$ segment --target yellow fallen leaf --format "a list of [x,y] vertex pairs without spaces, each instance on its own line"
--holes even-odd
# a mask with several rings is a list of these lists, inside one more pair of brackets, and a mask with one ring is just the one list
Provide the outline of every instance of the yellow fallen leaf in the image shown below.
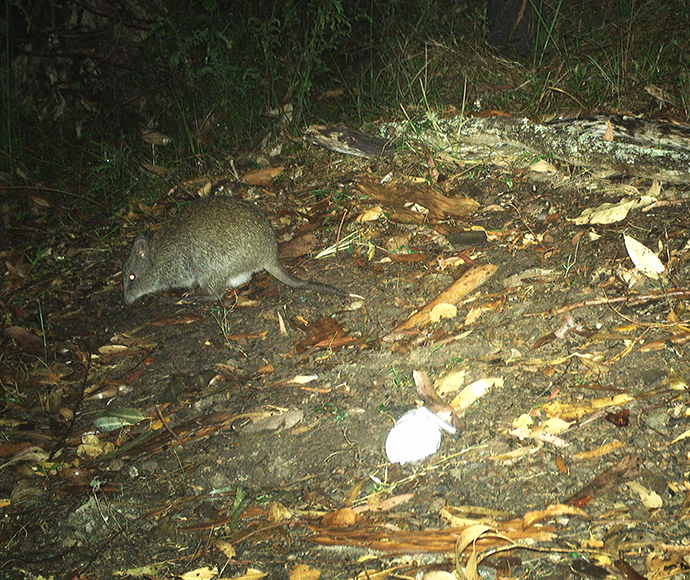
[[217,568],[202,567],[188,572],[183,573],[180,577],[184,580],[209,580],[217,577],[218,572]]
[[466,366],[465,368],[458,369],[451,371],[442,377],[435,385],[435,389],[439,396],[443,396],[449,393],[459,391],[463,386],[466,374],[468,370]]
[[618,203],[605,203],[596,208],[590,208],[583,211],[579,217],[571,220],[575,225],[594,224],[609,224],[621,221],[625,219],[631,210],[650,205],[657,200],[653,197],[645,195],[630,199],[624,198]]
[[690,430],[688,430],[683,433],[675,438],[670,444],[674,444],[689,437],[690,437]]
[[542,406],[542,410],[548,417],[559,417],[566,421],[571,421],[578,420],[585,416],[598,410],[604,408],[611,406],[621,406],[635,398],[626,393],[613,396],[590,400],[588,404],[575,404],[571,405],[557,401],[553,401],[546,403]]
[[312,568],[306,564],[296,564],[290,571],[289,576],[289,580],[317,580],[321,577],[321,573],[319,570]]
[[469,407],[479,398],[486,394],[492,387],[503,387],[504,382],[502,377],[489,378],[481,379],[467,386],[450,402],[450,405],[457,413]]
[[103,355],[119,353],[126,351],[130,348],[124,345],[116,344],[107,344],[109,345],[104,345],[98,348],[98,352]]
[[504,463],[511,464],[516,462],[524,456],[534,454],[538,452],[542,449],[543,445],[539,445],[532,447],[521,447],[509,452],[489,457],[490,460],[499,463]]
[[532,427],[534,422],[533,418],[528,414],[524,413],[517,418],[513,420],[512,425],[514,429],[522,428],[523,429],[528,429]]
[[319,379],[317,375],[308,375],[304,376],[302,375],[298,375],[289,381],[290,383],[299,384],[307,384]]
[[583,518],[589,520],[590,516],[583,510],[577,507],[563,504],[552,504],[543,510],[528,512],[523,515],[523,524],[524,528],[528,528],[538,522],[545,520],[551,519],[565,515],[578,516]]
[[565,432],[573,423],[565,421],[560,418],[556,417],[552,417],[541,423],[535,430],[535,432],[547,433],[552,434],[559,434]]
[[603,408],[610,406],[621,406],[635,399],[633,396],[627,393],[622,393],[611,397],[607,397],[594,399],[590,400],[590,404],[596,409]]

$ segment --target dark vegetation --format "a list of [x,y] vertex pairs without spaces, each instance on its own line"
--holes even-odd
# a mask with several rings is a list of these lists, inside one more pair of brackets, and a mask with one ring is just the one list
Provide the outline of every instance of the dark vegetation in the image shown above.
[[[434,119],[505,113],[537,120],[612,112],[683,124],[690,123],[690,4],[685,0],[548,0],[532,3],[531,41],[498,49],[486,43],[486,5],[480,0],[271,0],[120,0],[8,0],[0,9],[0,212],[0,317],[0,455],[0,577],[29,578],[78,570],[91,579],[156,561],[171,567],[148,572],[163,577],[209,563],[222,550],[209,539],[219,530],[245,550],[229,577],[252,565],[275,573],[291,569],[296,552],[328,578],[349,578],[363,566],[353,553],[334,554],[327,565],[295,539],[307,517],[352,504],[353,499],[415,492],[414,505],[395,522],[403,530],[441,527],[436,515],[443,504],[479,505],[508,511],[518,517],[571,496],[620,456],[587,467],[551,466],[560,449],[530,453],[517,470],[486,460],[527,446],[505,434],[513,419],[554,399],[635,391],[652,409],[653,426],[629,436],[628,445],[646,451],[644,468],[666,503],[653,515],[639,507],[620,517],[600,504],[606,523],[582,523],[571,536],[598,542],[600,529],[615,521],[606,549],[636,556],[641,570],[650,545],[686,542],[688,475],[681,444],[668,449],[668,441],[687,428],[687,410],[669,417],[653,390],[660,384],[687,407],[687,333],[670,346],[616,358],[624,338],[640,345],[668,326],[688,321],[683,300],[646,303],[623,317],[601,305],[571,325],[584,334],[558,336],[561,319],[524,316],[605,293],[625,296],[628,290],[611,272],[628,258],[617,245],[621,232],[614,226],[598,228],[596,243],[563,217],[620,197],[610,191],[630,184],[619,174],[603,185],[583,169],[560,165],[553,183],[527,180],[523,165],[491,166],[483,161],[459,167],[422,138],[401,144],[394,162],[346,158],[303,143],[301,132],[310,124],[341,124],[375,133],[380,123],[393,121],[433,133]],[[304,276],[366,294],[370,306],[351,313],[334,297],[313,299],[264,281],[249,308],[171,304],[157,295],[124,309],[118,272],[137,232],[159,222],[210,183],[235,184],[245,170],[286,166],[274,181],[256,188],[276,230],[295,234],[297,219],[330,240],[359,228],[368,231],[343,264]],[[378,339],[449,284],[449,274],[430,272],[443,254],[430,227],[420,243],[388,207],[374,226],[353,223],[362,197],[353,184],[362,175],[379,182],[390,172],[403,190],[411,181],[455,199],[466,194],[491,211],[477,215],[475,222],[495,234],[486,247],[473,240],[481,260],[502,265],[468,341],[409,344],[397,351]],[[469,360],[468,377],[506,376],[507,389],[470,410],[456,449],[446,448],[447,468],[425,474],[389,468],[380,448],[392,420],[414,405],[413,369],[437,374]],[[650,247],[679,252],[687,239],[687,192],[679,188],[666,208],[642,215],[628,229]],[[107,405],[133,409],[152,424],[173,416],[170,431],[137,426],[101,438],[125,449],[105,465],[76,452]],[[212,422],[223,413],[248,413],[268,406],[304,410],[308,429],[295,435],[259,436]],[[354,348],[311,350],[293,339],[319,317],[356,335]],[[625,436],[600,418],[571,436],[581,452]],[[295,510],[291,525],[256,524],[269,500]],[[563,280],[531,274],[528,288],[503,288],[497,281],[534,268],[552,268]],[[516,566],[531,578],[568,578],[536,555],[534,568]],[[320,398],[310,399],[288,380],[319,374]],[[378,262],[399,250],[387,245],[403,230],[403,250],[423,261]],[[661,551],[674,570],[690,571],[686,552]],[[464,333],[463,323],[441,322],[436,338]],[[678,261],[677,283],[687,286],[688,251]],[[288,324],[284,334],[266,321],[278,311]],[[593,345],[605,351],[604,363],[581,354]],[[33,445],[30,459],[15,459],[19,442]],[[213,437],[178,437],[213,424]],[[683,501],[682,515],[667,526],[664,518]],[[619,330],[633,319],[650,320],[649,326]],[[106,397],[86,391],[95,385],[111,392]],[[640,191],[648,191],[648,181],[629,180]],[[531,361],[512,367],[518,351]],[[476,224],[444,215],[443,223]]]
[[[228,161],[256,148],[281,122],[275,115],[288,109],[290,131],[312,122],[338,122],[358,127],[380,118],[415,117],[423,109],[494,110],[541,119],[567,112],[617,111],[654,115],[661,103],[643,89],[651,84],[666,92],[671,101],[663,103],[665,117],[688,118],[688,30],[690,8],[682,1],[551,2],[542,9],[532,53],[515,62],[491,51],[484,42],[484,3],[440,0],[420,3],[409,0],[280,2],[220,1],[192,2],[53,3],[37,1],[6,2],[2,22],[5,50],[2,65],[2,167],[17,183],[34,184],[50,179],[50,187],[101,201],[111,209],[120,208],[132,195],[155,194],[160,184],[140,169],[142,160],[154,161],[177,178],[205,172],[225,173]],[[155,129],[173,138],[174,146],[155,150],[140,138],[144,129]]]

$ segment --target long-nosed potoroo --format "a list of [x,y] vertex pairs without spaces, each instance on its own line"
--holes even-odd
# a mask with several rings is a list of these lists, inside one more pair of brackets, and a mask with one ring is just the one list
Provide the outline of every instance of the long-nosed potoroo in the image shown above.
[[194,202],[173,218],[151,238],[141,235],[136,239],[122,270],[125,302],[130,304],[144,295],[174,288],[188,288],[198,286],[214,297],[222,298],[227,288],[237,287],[247,282],[255,272],[265,270],[290,287],[347,296],[356,296],[329,285],[301,279],[288,272],[279,261],[277,240],[268,220],[255,206],[242,200],[227,196],[211,196]]

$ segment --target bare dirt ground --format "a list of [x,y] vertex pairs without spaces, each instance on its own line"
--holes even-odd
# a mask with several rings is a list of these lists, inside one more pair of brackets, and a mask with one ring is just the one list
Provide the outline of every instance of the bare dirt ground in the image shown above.
[[[296,291],[261,273],[222,304],[182,299],[183,291],[149,296],[126,308],[118,272],[136,233],[161,222],[201,185],[180,186],[160,200],[157,217],[103,215],[78,236],[58,243],[60,206],[27,198],[25,210],[8,228],[7,275],[0,300],[8,323],[2,342],[3,438],[8,447],[0,476],[2,507],[1,578],[170,578],[186,572],[212,570],[227,578],[414,578],[421,572],[462,570],[473,579],[472,546],[461,555],[455,541],[468,526],[482,560],[478,566],[483,578],[689,577],[690,472],[687,433],[690,428],[687,293],[667,294],[690,287],[688,189],[663,187],[654,203],[606,226],[570,222],[584,210],[649,192],[651,182],[617,177],[602,179],[563,165],[553,174],[527,170],[530,159],[502,168],[493,165],[437,170],[433,189],[447,197],[470,196],[480,207],[465,218],[426,215],[419,204],[406,208],[420,219],[404,221],[402,211],[368,199],[356,185],[390,177],[386,187],[407,188],[414,177],[432,174],[424,158],[367,161],[306,146],[284,160],[286,172],[269,186],[234,186],[232,193],[255,200],[268,214],[282,242],[297,235],[303,256],[283,259],[291,272],[363,295],[364,300]],[[412,374],[425,373],[436,386],[453,371],[457,389],[439,394],[447,404],[461,388],[481,379],[494,379],[491,388],[456,419],[457,435],[444,434],[439,451],[416,464],[389,464],[383,447],[395,420],[421,402]],[[414,328],[394,342],[381,339],[473,267],[494,264],[497,273],[457,303],[457,315]],[[658,254],[667,269],[659,281],[636,273],[622,235],[633,237]],[[16,269],[29,240],[34,253],[44,248],[30,283]],[[356,243],[328,258],[314,259],[316,252],[354,232]],[[453,233],[471,227],[487,232],[464,242]],[[371,222],[355,219],[380,204]]]

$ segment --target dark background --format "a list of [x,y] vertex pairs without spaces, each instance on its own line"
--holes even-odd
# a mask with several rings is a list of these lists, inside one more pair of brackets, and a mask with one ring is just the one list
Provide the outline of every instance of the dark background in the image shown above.
[[[257,148],[270,131],[298,130],[310,123],[342,123],[359,128],[371,122],[453,107],[462,113],[495,110],[542,119],[557,115],[615,111],[687,121],[690,8],[683,1],[552,2],[541,4],[519,0],[491,0],[488,26],[484,1],[327,0],[259,2],[244,0],[98,2],[93,0],[54,2],[37,0],[6,2],[0,25],[3,34],[2,87],[1,167],[7,181],[46,182],[87,195],[106,195],[115,206],[127,199],[133,186],[147,189],[139,168],[143,156],[151,157],[151,145],[140,138],[143,130],[161,131],[175,146],[157,149],[151,161],[178,177],[202,172],[225,173],[227,159]],[[646,88],[652,84],[670,99],[657,101]]]

